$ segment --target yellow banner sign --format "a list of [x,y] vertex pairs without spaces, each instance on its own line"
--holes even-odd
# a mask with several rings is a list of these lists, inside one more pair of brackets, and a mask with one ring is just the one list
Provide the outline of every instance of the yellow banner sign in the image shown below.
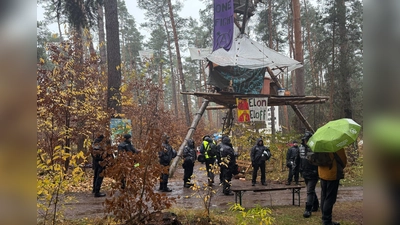
[[241,99],[237,98],[236,101],[237,105],[238,117],[238,122],[246,122],[261,121],[265,121],[267,120],[267,116],[268,98],[243,98]]

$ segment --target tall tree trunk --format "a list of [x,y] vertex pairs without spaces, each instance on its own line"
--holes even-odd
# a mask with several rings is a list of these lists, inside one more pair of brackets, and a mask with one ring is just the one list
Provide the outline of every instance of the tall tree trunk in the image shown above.
[[[307,18],[306,22],[307,42],[308,49],[309,55],[309,59],[311,71],[312,81],[312,91],[314,96],[316,96],[320,93],[317,92],[318,80],[318,75],[315,68],[314,61],[314,54],[313,56],[314,49],[311,41],[310,22]],[[317,105],[315,103],[313,106],[313,126],[315,129],[317,125],[316,122],[317,117],[316,112]],[[307,0],[304,0],[304,7],[306,15],[308,15]]]
[[104,21],[104,15],[103,11],[104,9],[103,5],[99,4],[98,5],[98,15],[97,19],[98,25],[99,44],[100,60],[101,71],[101,75],[104,76],[106,72],[106,60],[107,62],[106,53],[106,44],[105,40]]
[[[288,5],[288,11],[287,15],[288,27],[287,33],[288,33],[289,56],[291,59],[293,56],[294,49],[293,40],[293,22],[292,17],[293,13],[291,13],[292,9],[290,2]],[[283,107],[284,115],[285,123],[284,123],[287,129],[288,134],[289,133],[291,132],[291,128],[289,120],[289,114],[287,105],[286,105],[284,106]],[[289,88],[289,82],[288,77],[289,79],[289,74],[286,74],[287,78],[286,87]],[[292,83],[293,81],[293,72],[294,71],[290,72],[291,80]],[[291,88],[292,86],[291,92],[294,93],[294,89],[292,84]]]
[[[201,80],[203,77],[204,85],[204,92],[208,92],[209,90],[209,88],[207,84],[207,79],[203,64],[203,63],[200,59],[200,82],[201,84]],[[208,120],[208,124],[213,124],[213,120],[212,116],[213,114],[211,110],[208,110],[207,113]]]
[[[268,8],[267,12],[268,18],[268,28],[269,38],[268,42],[269,48],[273,49],[273,38],[272,19],[272,0],[268,0]],[[276,132],[275,129],[275,113],[279,113],[277,112],[275,112],[275,107],[273,106],[270,107],[271,117],[271,126],[272,140],[273,144],[275,142],[275,138],[274,137]]]
[[[292,0],[293,13],[294,27],[295,49],[295,59],[300,62],[303,63],[304,61],[303,56],[302,35],[301,27],[300,12],[300,4],[299,0]],[[295,94],[299,96],[303,96],[305,95],[304,78],[304,68],[302,67],[297,69],[296,68]],[[301,121],[297,119],[296,122],[296,130],[301,131]],[[303,112],[303,107],[301,106],[300,105],[299,109],[302,114]]]
[[[168,0],[169,13],[172,27],[174,36],[174,39],[177,57],[178,71],[180,78],[181,88],[182,92],[186,92],[185,80],[184,77],[182,63],[180,53],[179,45],[179,41],[175,23],[174,18],[173,10],[171,0]],[[187,94],[182,96],[183,100],[184,108],[185,112],[186,124],[188,126],[190,126],[190,121],[191,121],[189,109]]]
[[334,116],[334,110],[333,112],[334,104],[334,94],[335,86],[334,81],[335,65],[335,61],[336,59],[335,54],[336,56],[335,50],[335,46],[336,42],[335,37],[336,24],[335,21],[332,21],[332,62],[331,70],[329,74],[330,84],[330,88],[329,92],[330,94],[330,103],[329,120],[333,120]]
[[63,40],[62,34],[63,35],[61,27],[60,17],[58,15],[57,17],[57,24],[60,37],[60,42],[64,41]]
[[171,46],[171,39],[166,20],[164,14],[162,16],[164,23],[165,30],[167,38],[167,45],[169,57],[170,65],[171,79],[172,97],[172,101],[174,109],[175,115],[175,117],[179,117],[178,110],[177,91],[176,90],[176,79],[174,71],[174,69]]
[[346,11],[345,0],[337,0],[337,6],[338,12],[337,14],[339,30],[340,46],[339,64],[340,66],[339,83],[338,87],[342,89],[342,93],[340,97],[342,103],[342,107],[344,111],[340,114],[346,118],[352,118],[351,94],[350,93],[351,88],[350,85],[350,76],[349,60],[348,43],[346,23]]
[[107,104],[108,109],[115,109],[117,113],[121,113],[121,97],[120,93],[121,79],[121,56],[120,52],[119,31],[118,19],[117,0],[108,0],[104,2],[106,25],[107,51],[108,73],[108,81]]
[[[158,80],[158,84],[161,89],[163,86],[163,80],[162,76],[163,72],[163,64],[161,61],[159,64]],[[163,57],[163,52],[161,51],[160,50],[159,55],[160,59],[164,58]]]
[[[299,0],[292,0],[293,8],[294,29],[295,47],[295,59],[300,62],[302,63],[304,62],[303,55],[303,50],[301,34],[301,30],[300,9],[300,5]],[[302,67],[296,70],[296,88],[295,90],[297,95],[304,95],[305,91],[304,86],[304,68]]]

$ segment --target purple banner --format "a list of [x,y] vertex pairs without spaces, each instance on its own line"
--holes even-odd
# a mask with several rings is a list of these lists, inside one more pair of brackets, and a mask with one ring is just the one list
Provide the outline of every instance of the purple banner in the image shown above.
[[220,48],[223,48],[228,51],[231,47],[233,39],[234,18],[233,13],[234,15],[234,7],[233,0],[214,0],[214,15],[213,46],[213,51],[214,51]]

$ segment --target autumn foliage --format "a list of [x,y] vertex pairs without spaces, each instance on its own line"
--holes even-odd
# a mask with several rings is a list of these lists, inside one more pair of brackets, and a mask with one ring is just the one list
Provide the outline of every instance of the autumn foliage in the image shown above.
[[[76,185],[84,178],[81,166],[90,165],[90,151],[91,141],[100,134],[104,134],[107,140],[110,140],[110,118],[116,116],[132,120],[132,141],[134,146],[142,151],[138,154],[116,152],[116,145],[108,145],[105,155],[109,156],[103,162],[106,167],[103,175],[113,179],[112,189],[108,190],[105,202],[105,212],[111,219],[130,224],[144,223],[152,212],[159,211],[170,207],[174,200],[157,190],[161,172],[161,168],[158,162],[158,152],[161,146],[161,138],[165,133],[171,137],[170,143],[177,151],[184,138],[188,129],[181,112],[177,115],[170,112],[171,104],[165,103],[163,88],[152,80],[150,72],[128,71],[121,65],[122,75],[121,97],[122,115],[106,108],[107,76],[101,72],[98,56],[75,46],[81,41],[72,35],[69,40],[55,44],[48,44],[49,61],[40,60],[37,71],[37,128],[38,132],[37,145],[38,170],[37,174],[38,186],[38,199],[42,211],[53,216],[43,218],[46,224],[47,219],[54,224],[62,218],[62,212],[58,206],[65,203],[64,199],[68,199],[69,186]],[[121,185],[122,178],[126,180],[126,187],[122,190]],[[195,138],[200,139],[203,132],[199,132]],[[115,140],[117,144],[123,138],[119,136]],[[202,130],[202,123],[197,130]],[[116,157],[110,157],[114,153]]]

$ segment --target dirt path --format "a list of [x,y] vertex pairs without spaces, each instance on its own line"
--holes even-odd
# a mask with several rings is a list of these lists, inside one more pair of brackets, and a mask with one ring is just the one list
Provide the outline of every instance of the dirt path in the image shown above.
[[[65,215],[66,219],[77,219],[91,217],[100,217],[104,216],[102,203],[104,202],[105,198],[94,198],[90,191],[84,192],[75,192],[70,194],[74,196],[76,201],[65,205],[66,209]],[[266,207],[279,206],[286,205],[290,206],[292,203],[292,194],[291,190],[281,190],[283,191],[263,192],[246,192],[243,197],[242,205],[246,208],[252,207],[256,204]],[[178,198],[174,207],[190,209],[200,209],[204,208],[200,199],[193,196],[194,191],[187,188],[183,188],[183,169],[179,167],[172,178],[170,178],[169,187],[173,189],[173,192],[167,194],[167,195]],[[362,185],[357,187],[339,187],[338,202],[363,202],[363,189]],[[216,193],[213,197],[211,209],[220,209],[224,210],[229,208],[229,204],[235,202],[235,196],[226,196],[222,194],[222,188],[218,185],[219,181],[218,174],[215,179],[216,184],[214,186]],[[199,183],[207,182],[207,179],[204,171],[200,171],[198,167],[205,166],[197,163],[195,167],[196,179]],[[301,189],[301,208],[303,209],[305,203],[306,193],[306,189]],[[318,184],[317,187],[317,195],[320,196],[320,189]],[[267,181],[268,185],[277,185]]]

